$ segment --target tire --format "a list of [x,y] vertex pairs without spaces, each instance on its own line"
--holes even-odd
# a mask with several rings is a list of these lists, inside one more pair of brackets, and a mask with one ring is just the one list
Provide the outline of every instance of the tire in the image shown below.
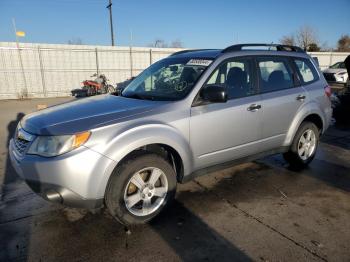
[[[294,137],[292,144],[288,152],[283,154],[284,158],[290,165],[290,167],[297,169],[301,169],[305,167],[312,161],[315,156],[317,149],[319,141],[319,129],[314,123],[310,122],[303,122],[300,126]],[[314,142],[312,139],[308,142],[308,133],[312,137],[314,137]],[[306,144],[302,142],[305,140]],[[304,154],[302,152],[304,148]]]
[[[111,215],[123,224],[127,226],[139,224],[143,224],[149,221],[159,214],[174,198],[176,191],[176,174],[172,166],[163,158],[155,154],[145,153],[127,160],[114,170],[108,183],[105,195],[105,203]],[[151,182],[153,176],[155,183]],[[158,175],[160,176],[155,180]]]
[[115,92],[115,88],[111,85],[107,85],[107,88],[106,93],[107,93],[111,94]]

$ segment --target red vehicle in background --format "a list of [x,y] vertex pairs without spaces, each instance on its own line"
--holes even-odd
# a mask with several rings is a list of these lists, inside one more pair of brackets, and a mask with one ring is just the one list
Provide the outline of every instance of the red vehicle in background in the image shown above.
[[75,89],[71,91],[72,95],[73,96],[77,97],[81,97],[92,96],[101,94],[114,93],[115,89],[112,85],[108,84],[108,80],[105,75],[101,74],[100,75],[96,74],[95,74],[90,77],[97,77],[93,80],[86,80],[82,82],[83,86],[81,89]]

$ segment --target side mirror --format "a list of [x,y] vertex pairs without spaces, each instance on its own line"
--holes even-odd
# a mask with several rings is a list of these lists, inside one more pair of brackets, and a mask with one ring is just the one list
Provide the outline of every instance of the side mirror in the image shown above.
[[218,85],[212,84],[214,85],[208,85],[203,88],[201,92],[201,98],[206,101],[208,101],[214,103],[223,103],[227,102],[227,94],[226,87],[224,86]]

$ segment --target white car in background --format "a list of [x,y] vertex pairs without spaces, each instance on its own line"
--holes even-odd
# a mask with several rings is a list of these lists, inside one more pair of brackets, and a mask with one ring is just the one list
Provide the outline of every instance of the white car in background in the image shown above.
[[343,85],[347,82],[348,78],[348,74],[344,62],[338,62],[323,71],[323,74],[328,83],[333,84],[343,84]]

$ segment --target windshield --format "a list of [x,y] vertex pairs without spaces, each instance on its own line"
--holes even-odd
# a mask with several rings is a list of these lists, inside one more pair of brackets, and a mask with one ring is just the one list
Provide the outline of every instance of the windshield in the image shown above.
[[345,63],[343,62],[339,62],[335,64],[329,67],[332,69],[345,69]]
[[122,96],[131,98],[157,100],[171,100],[169,101],[179,100],[185,97],[190,92],[201,75],[206,68],[213,61],[208,59],[175,58],[170,57],[159,61],[152,65],[147,69],[145,70],[128,85],[122,93]]

